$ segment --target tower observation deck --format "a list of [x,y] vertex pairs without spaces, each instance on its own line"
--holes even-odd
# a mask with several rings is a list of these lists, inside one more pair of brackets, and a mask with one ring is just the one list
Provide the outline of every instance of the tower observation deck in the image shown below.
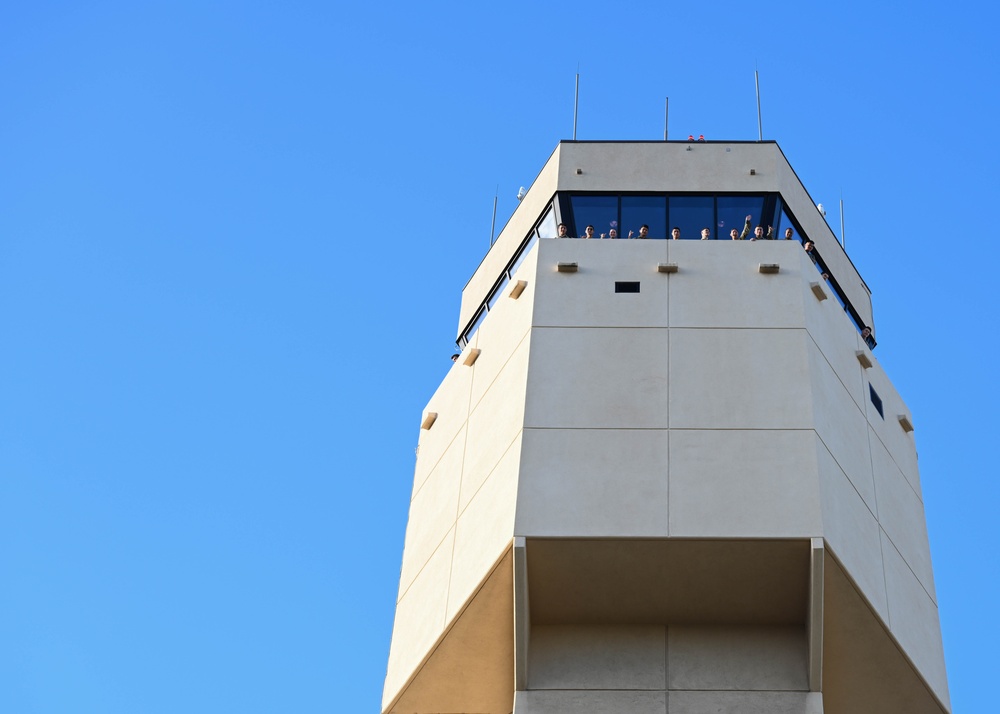
[[[382,708],[400,714],[680,714],[764,712],[786,714],[940,714],[950,707],[911,415],[876,358],[871,293],[775,142],[564,142],[559,144],[462,292],[457,339],[462,352],[421,415],[419,445]],[[742,232],[749,214],[762,240],[730,240],[731,229]],[[559,223],[574,237],[593,225],[595,239],[559,239]]]

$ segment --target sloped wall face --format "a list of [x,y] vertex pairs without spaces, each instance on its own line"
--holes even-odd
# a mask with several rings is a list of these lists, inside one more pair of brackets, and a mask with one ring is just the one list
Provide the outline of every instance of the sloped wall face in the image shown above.
[[535,261],[529,255],[515,277],[528,285],[515,299],[505,294],[494,306],[465,351],[455,363],[427,405],[421,420],[428,425],[427,415],[436,415],[431,424],[420,431],[409,519],[406,534],[392,641],[382,703],[387,708],[410,682],[511,543],[524,413]]

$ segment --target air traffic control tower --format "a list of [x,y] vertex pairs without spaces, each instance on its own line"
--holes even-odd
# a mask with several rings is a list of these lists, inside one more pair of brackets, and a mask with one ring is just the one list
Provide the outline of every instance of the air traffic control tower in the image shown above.
[[[774,142],[562,142],[555,150],[462,293],[458,333],[461,354],[421,414],[419,444],[382,711],[403,714],[940,714],[950,707],[911,415],[873,353],[871,292]],[[775,240],[729,240],[732,227],[742,232],[747,217],[774,230]],[[559,222],[571,236],[619,232],[619,239],[557,239]],[[649,239],[625,238],[647,224]],[[665,240],[676,225],[680,240]]]

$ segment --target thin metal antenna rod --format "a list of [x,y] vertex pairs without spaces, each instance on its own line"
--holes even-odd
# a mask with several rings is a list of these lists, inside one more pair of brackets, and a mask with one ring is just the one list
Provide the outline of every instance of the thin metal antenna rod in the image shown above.
[[664,128],[664,141],[668,141],[668,123],[669,101],[669,97],[666,97],[665,102]]
[[757,101],[758,127],[758,140],[762,142],[762,131],[761,110],[761,106],[759,84],[759,76],[755,65],[755,81]]
[[840,204],[840,211],[841,233],[841,239],[842,247],[846,250],[845,228],[844,213],[844,201],[841,195]]
[[490,247],[492,247],[494,241],[495,229],[495,225],[497,208],[498,190],[498,185],[497,185],[495,193],[493,208],[493,215],[491,224]]
[[580,75],[577,71],[576,78],[576,83],[574,107],[573,136],[573,140],[576,141],[577,137],[578,102],[579,98],[579,81]]

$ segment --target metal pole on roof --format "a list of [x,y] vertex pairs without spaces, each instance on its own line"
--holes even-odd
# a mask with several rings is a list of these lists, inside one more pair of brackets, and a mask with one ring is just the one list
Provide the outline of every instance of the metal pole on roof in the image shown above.
[[576,83],[574,107],[573,136],[573,140],[576,141],[577,137],[578,102],[579,96],[579,81],[580,75],[577,71],[576,78]]
[[761,109],[759,82],[759,74],[755,66],[755,80],[757,103],[758,125],[758,129],[759,141],[762,141],[762,132]]
[[668,141],[668,121],[669,101],[669,97],[666,97],[665,102],[664,128],[664,141]]
[[497,186],[494,199],[493,210],[493,215],[491,225],[490,247],[492,247],[494,241],[495,229],[495,222],[497,209],[498,191],[498,184]]
[[841,233],[841,239],[842,247],[846,250],[845,228],[844,213],[844,202],[841,196],[840,203],[840,211]]

